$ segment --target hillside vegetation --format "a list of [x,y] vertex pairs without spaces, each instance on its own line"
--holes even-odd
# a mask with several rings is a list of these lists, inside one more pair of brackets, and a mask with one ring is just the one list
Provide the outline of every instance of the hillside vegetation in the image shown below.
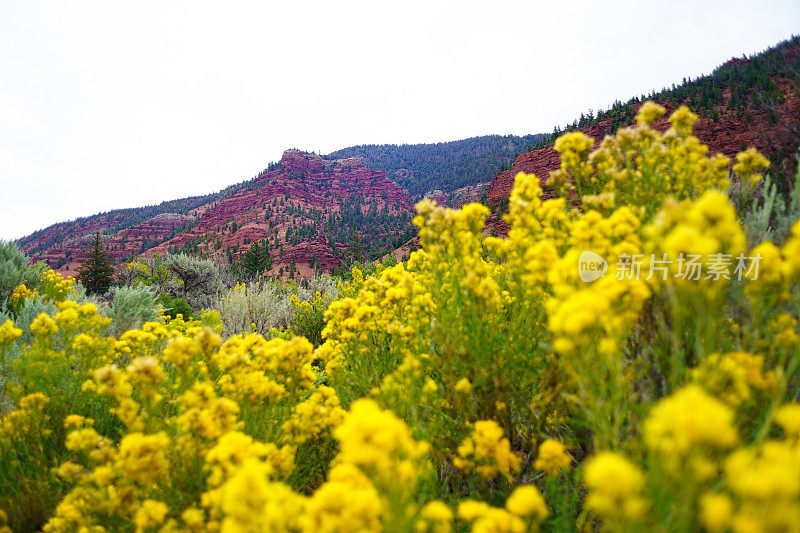
[[[519,172],[509,198],[508,239],[483,235],[488,208],[476,203],[454,211],[423,200],[416,208],[421,247],[408,260],[366,275],[360,270],[304,303],[289,297],[296,310],[289,329],[229,320],[235,335],[225,331],[218,312],[203,313],[195,320],[152,315],[124,331],[69,280],[45,271],[34,287],[15,287],[8,321],[0,321],[0,520],[16,530],[73,531],[499,532],[560,531],[797,531],[800,507],[800,188],[786,205],[761,201],[775,191],[765,178],[770,162],[753,148],[729,157],[712,153],[691,133],[699,117],[683,106],[672,112],[666,132],[652,128],[666,109],[649,101],[639,108],[635,127],[622,129],[593,149],[594,139],[575,131],[558,138],[559,169],[543,179],[562,196],[544,200],[538,176]],[[232,317],[255,300],[258,287],[236,287],[222,305]],[[0,274],[34,283],[18,260]]]
[[442,143],[403,145],[363,145],[346,148],[333,152],[326,157],[330,158],[361,157],[368,167],[386,171],[389,177],[416,197],[433,190],[449,192],[465,187],[489,181],[498,170],[510,164],[518,155],[537,143],[545,135],[534,134],[522,136],[506,135],[489,135]]
[[[602,125],[604,130],[597,133],[613,133],[619,128],[633,123],[638,105],[649,99],[670,107],[687,105],[702,118],[718,122],[721,114],[728,112],[745,121],[754,110],[766,110],[771,124],[777,124],[783,111],[779,106],[786,101],[786,95],[780,86],[780,82],[787,80],[796,82],[800,76],[800,36],[794,36],[757,54],[732,59],[716,68],[712,73],[694,78],[684,78],[681,83],[639,96],[634,96],[624,102],[617,100],[606,110],[583,113],[570,124],[563,127],[556,126],[552,134],[541,136],[532,146],[533,150],[552,145],[562,133]],[[779,157],[793,156],[794,152],[790,150]]]
[[[172,213],[185,215],[202,206],[228,196],[246,187],[257,177],[234,184],[218,192],[204,195],[166,201],[156,205],[133,208],[118,209],[55,224],[21,238],[17,241],[29,254],[38,253],[62,243],[82,228],[88,228],[82,233],[90,233],[97,228],[102,228],[105,233],[116,233],[145,222],[159,215]],[[274,168],[274,164],[270,164],[270,168]]]
[[134,257],[170,253],[188,253],[205,257],[223,258],[232,264],[239,262],[253,244],[263,248],[269,257],[265,262],[273,276],[307,277],[315,271],[333,272],[347,270],[354,261],[371,261],[394,250],[413,237],[415,231],[410,222],[414,212],[408,193],[386,178],[383,172],[367,168],[358,159],[324,160],[319,156],[296,150],[287,150],[281,160],[254,178],[213,195],[169,202],[154,207],[111,212],[50,227],[21,240],[21,248],[31,256],[67,273],[74,272],[86,248],[86,241],[97,232],[101,234],[108,253],[118,264]]
[[[651,94],[651,98],[671,113],[682,105],[699,106],[698,119],[694,125],[695,134],[710,150],[732,157],[749,147],[755,147],[770,160],[773,179],[780,197],[786,200],[792,189],[797,162],[796,155],[800,146],[800,38],[794,37],[759,54],[730,60],[710,74]],[[497,216],[507,212],[515,176],[520,172],[537,174],[545,197],[553,197],[557,192],[546,184],[547,175],[559,168],[560,160],[554,141],[565,132],[581,132],[593,138],[597,149],[605,136],[635,122],[635,118],[646,96],[632,98],[625,103],[617,102],[608,110],[595,114],[585,114],[564,129],[560,128],[526,153],[520,154],[509,169],[496,174],[487,190],[486,202]],[[492,231],[505,234],[509,227],[496,217],[491,218]],[[663,132],[671,126],[665,116],[654,121],[651,128]]]

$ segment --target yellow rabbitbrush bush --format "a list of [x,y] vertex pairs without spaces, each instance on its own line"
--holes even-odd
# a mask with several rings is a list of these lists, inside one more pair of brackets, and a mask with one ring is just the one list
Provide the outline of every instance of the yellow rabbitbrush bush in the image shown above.
[[[652,103],[642,105],[636,124],[598,142],[580,133],[568,133],[555,143],[563,164],[547,181],[562,197],[542,201],[542,177],[519,174],[509,200],[508,238],[485,237],[486,207],[474,204],[453,211],[425,201],[417,205],[420,248],[406,261],[365,277],[357,268],[324,312],[325,325],[319,338],[294,337],[288,330],[270,340],[249,332],[220,338],[219,318],[207,313],[198,320],[162,318],[111,338],[108,321],[92,304],[80,305],[57,293],[59,312],[34,318],[29,343],[14,322],[0,324],[4,404],[13,406],[0,423],[0,506],[14,530],[79,531],[276,531],[521,532],[542,530],[679,531],[797,531],[800,523],[800,436],[798,318],[800,223],[794,224],[786,242],[747,242],[739,214],[725,193],[732,181],[745,195],[755,196],[767,163],[755,150],[744,151],[732,169],[726,157],[712,154],[690,133],[696,116],[684,107],[675,111],[665,133],[650,126],[665,110]],[[578,265],[587,250],[606,260],[607,272],[591,282],[583,279]],[[325,302],[321,295],[301,312],[309,331],[316,331]]]

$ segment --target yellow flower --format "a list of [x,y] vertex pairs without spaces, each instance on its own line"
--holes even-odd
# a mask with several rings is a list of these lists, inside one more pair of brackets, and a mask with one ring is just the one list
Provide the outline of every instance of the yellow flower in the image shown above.
[[770,164],[768,159],[761,154],[754,148],[751,147],[744,151],[737,154],[736,157],[737,163],[733,165],[733,171],[738,174],[745,184],[750,186],[755,185],[761,180],[762,172],[768,168]]
[[329,478],[308,500],[303,530],[307,532],[334,533],[342,531],[376,532],[382,531],[381,521],[384,505],[378,493],[367,477],[352,465],[341,464],[336,466],[330,471]]
[[205,522],[205,514],[202,510],[193,507],[186,510],[180,515],[186,525],[193,530],[200,529],[204,526]]
[[468,378],[464,377],[457,381],[454,387],[455,391],[460,392],[466,394],[470,393],[472,389],[472,385]]
[[282,428],[292,442],[299,444],[319,437],[328,429],[339,426],[344,420],[346,412],[340,406],[340,400],[334,389],[321,384],[317,392],[313,393],[308,399],[296,405],[289,419],[283,424]]
[[657,104],[651,101],[647,101],[640,106],[636,118],[639,124],[648,126],[653,122],[662,116],[663,116],[666,111],[664,107]]
[[85,428],[72,431],[67,435],[65,442],[65,446],[67,450],[89,452],[95,449],[101,444],[102,438],[93,428]]
[[133,386],[138,387],[145,387],[151,385],[157,385],[167,380],[162,367],[156,358],[149,356],[144,357],[136,357],[126,369],[128,379]]
[[207,452],[205,458],[207,466],[211,473],[208,479],[208,485],[214,487],[218,486],[233,475],[247,462],[253,458],[263,462],[264,467],[259,467],[272,477],[289,474],[293,467],[294,448],[290,446],[279,448],[274,443],[263,443],[255,440],[249,435],[237,431],[233,431],[221,436],[216,445]]
[[426,504],[419,513],[419,517],[415,525],[415,531],[418,533],[450,533],[454,516],[452,510],[447,505],[440,501],[436,500]]
[[30,329],[33,334],[38,337],[46,337],[55,334],[58,330],[58,326],[47,313],[42,312],[31,322]]
[[505,509],[493,507],[483,502],[468,500],[459,504],[458,513],[459,518],[468,522],[472,522],[472,531],[478,533],[524,533],[526,530],[526,525],[522,518],[510,512]]
[[0,327],[0,347],[8,345],[12,343],[16,339],[22,335],[22,329],[14,327],[14,323],[8,318]]
[[269,481],[269,476],[272,468],[264,463],[251,459],[237,469],[234,475],[222,488],[221,508],[224,515],[222,526],[222,532],[247,531],[266,531],[280,533],[296,532],[300,530],[305,511],[306,501],[305,497],[292,491],[290,487],[282,483]]
[[40,392],[36,392],[27,395],[20,399],[19,404],[20,409],[25,410],[41,410],[44,406],[50,402],[50,398],[46,395]]
[[86,418],[80,415],[70,414],[65,418],[64,423],[64,428],[67,429],[76,428],[80,428],[84,426],[89,426],[93,425],[94,421],[90,418]]
[[774,418],[776,423],[782,427],[787,436],[796,439],[800,438],[800,403],[788,403],[780,407],[777,411]]
[[564,134],[557,139],[554,146],[555,150],[562,154],[562,161],[565,154],[574,153],[579,158],[586,158],[593,145],[593,140],[584,133],[576,131]]
[[559,442],[551,439],[547,439],[540,445],[537,458],[534,464],[535,468],[544,472],[550,475],[557,475],[562,469],[569,470],[571,466],[572,459],[566,452],[565,446]]
[[797,498],[800,494],[800,456],[795,448],[786,442],[776,441],[768,441],[756,448],[742,448],[735,451],[726,459],[724,467],[727,485],[739,496],[746,499],[760,500],[763,504]]
[[505,438],[501,427],[493,420],[476,421],[472,433],[458,446],[458,455],[453,462],[456,467],[462,470],[474,470],[484,478],[489,479],[501,475],[510,480],[519,469],[521,462],[520,458],[512,452],[509,440]]
[[130,395],[132,391],[131,385],[128,381],[125,373],[113,364],[98,369],[93,372],[93,381],[91,382],[97,393],[102,396],[109,396],[120,400]]
[[458,517],[463,520],[468,521],[472,521],[486,513],[490,507],[489,505],[484,502],[472,500],[466,500],[459,503],[458,510]]
[[517,516],[524,517],[533,516],[537,522],[541,522],[545,520],[549,514],[547,506],[544,499],[538,489],[533,485],[524,485],[516,488],[506,501],[506,509],[513,514]]
[[134,521],[137,533],[156,526],[163,522],[169,510],[168,506],[165,503],[149,499],[144,501],[136,512]]
[[377,484],[400,487],[404,490],[412,490],[423,466],[422,460],[428,452],[428,443],[414,441],[407,425],[390,411],[381,410],[373,400],[361,399],[354,402],[343,423],[334,430],[334,435],[340,444],[339,453],[335,461],[353,465],[359,468]]
[[670,115],[670,122],[680,136],[685,137],[691,134],[694,124],[699,117],[697,115],[690,111],[688,107],[682,105]]
[[730,448],[738,442],[738,435],[733,424],[734,414],[730,408],[718,400],[708,395],[697,385],[689,385],[669,396],[663,399],[651,409],[644,426],[645,441],[650,450],[660,453],[668,457],[677,455],[683,457],[696,447],[704,447],[722,449]]
[[156,484],[167,471],[169,466],[167,455],[167,449],[171,441],[165,432],[161,432],[153,435],[147,435],[140,433],[131,433],[125,436],[120,442],[117,466],[127,478],[143,485]]
[[187,367],[189,363],[201,354],[202,350],[201,346],[192,340],[182,337],[178,337],[170,341],[163,351],[164,359],[182,370]]
[[709,532],[714,533],[723,532],[728,530],[734,510],[732,501],[727,496],[720,494],[706,494],[701,498],[700,505],[700,520],[703,525]]
[[602,452],[588,459],[585,469],[584,482],[589,490],[589,494],[586,499],[586,508],[596,513],[602,518],[611,522],[636,520],[642,516],[647,509],[648,503],[641,493],[644,487],[644,476],[640,469],[620,455],[610,452]]

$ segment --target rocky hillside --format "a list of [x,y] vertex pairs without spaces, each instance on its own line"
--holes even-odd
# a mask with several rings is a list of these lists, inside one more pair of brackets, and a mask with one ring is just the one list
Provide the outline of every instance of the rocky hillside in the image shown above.
[[510,164],[518,154],[528,150],[547,136],[542,133],[522,136],[508,135],[489,135],[448,142],[406,145],[365,145],[346,148],[332,153],[327,158],[360,157],[368,167],[387,171],[387,176],[409,192],[416,201],[425,195],[436,196],[443,200],[447,200],[451,192],[456,194],[452,197],[456,199],[463,197],[462,189],[479,187],[489,181],[498,170]]
[[[683,103],[701,115],[695,126],[695,134],[714,153],[720,152],[730,157],[752,145],[770,158],[773,164],[772,171],[779,187],[787,188],[800,146],[800,38],[795,37],[751,58],[734,58],[718,68],[712,74],[693,80],[686,80],[680,85],[646,96],[631,99],[625,104],[616,103],[612,108],[593,117],[583,116],[565,130],[558,130],[532,150],[517,157],[511,168],[496,174],[487,191],[487,202],[498,215],[504,213],[515,176],[519,172],[533,173],[540,178],[546,196],[552,194],[544,184],[550,172],[558,168],[560,162],[558,154],[552,147],[556,137],[564,131],[579,130],[594,138],[598,143],[604,136],[633,123],[639,106],[646,100],[653,100],[668,109],[667,115]],[[506,225],[496,216],[489,221],[496,231],[503,233]],[[652,125],[663,132],[669,125],[665,116]]]
[[[22,238],[17,241],[29,254],[47,258],[54,267],[60,268],[64,261],[70,259],[58,251],[62,248],[70,248],[69,241],[82,235],[99,232],[107,236],[119,233],[125,234],[124,230],[133,229],[127,235],[124,246],[120,243],[112,250],[115,256],[123,256],[125,251],[133,252],[146,249],[150,246],[162,242],[175,234],[197,217],[191,213],[246,186],[253,181],[252,179],[232,185],[217,193],[163,202],[159,205],[114,210],[52,225]],[[144,237],[144,241],[140,241],[137,248],[133,242],[138,237]],[[148,230],[154,224],[160,228]],[[143,224],[145,229],[137,227]],[[160,215],[164,215],[154,221]]]
[[414,235],[414,229],[410,222],[414,211],[408,193],[386,178],[385,172],[368,169],[359,158],[324,160],[319,156],[295,150],[285,152],[280,162],[250,181],[207,198],[206,202],[183,203],[193,207],[182,212],[161,212],[134,225],[117,229],[125,221],[139,215],[133,210],[108,213],[53,226],[20,240],[21,247],[35,260],[43,260],[65,272],[73,272],[77,266],[86,240],[99,231],[110,254],[116,263],[138,255],[169,252],[189,252],[205,256],[224,255],[235,262],[253,242],[260,241],[268,247],[273,263],[272,274],[308,274],[315,268],[331,273],[355,260],[371,260],[397,248]]

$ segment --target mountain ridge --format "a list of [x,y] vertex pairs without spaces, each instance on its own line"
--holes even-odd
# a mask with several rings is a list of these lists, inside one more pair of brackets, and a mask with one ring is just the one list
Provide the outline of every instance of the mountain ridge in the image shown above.
[[560,157],[553,147],[556,138],[566,131],[580,131],[592,137],[597,145],[605,136],[634,123],[637,110],[646,99],[666,107],[667,113],[651,125],[662,132],[669,126],[668,115],[681,105],[686,105],[699,115],[693,133],[714,153],[722,153],[731,158],[746,147],[754,147],[770,158],[778,187],[785,193],[791,187],[800,143],[800,37],[793,37],[749,58],[733,58],[719,66],[710,74],[646,96],[632,98],[624,104],[617,102],[609,110],[598,113],[597,117],[583,116],[565,129],[558,128],[531,150],[518,156],[510,168],[496,174],[487,190],[486,202],[494,211],[488,222],[490,229],[502,235],[509,229],[500,217],[505,211],[516,173],[534,173],[540,179],[544,199],[555,195],[546,185],[550,172],[560,167]]

